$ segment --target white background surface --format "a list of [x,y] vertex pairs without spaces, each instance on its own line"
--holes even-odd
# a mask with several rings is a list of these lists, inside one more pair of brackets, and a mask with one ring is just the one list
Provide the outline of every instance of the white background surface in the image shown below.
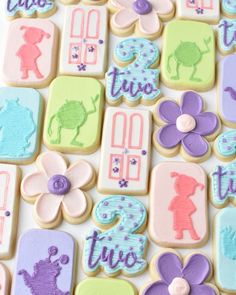
[[[62,224],[56,229],[65,231],[71,234],[77,241],[79,245],[79,255],[77,263],[78,267],[76,284],[86,277],[83,272],[81,259],[84,240],[86,235],[92,228],[96,227],[91,218],[84,223],[79,225],[71,225],[63,221]],[[33,219],[32,214],[33,205],[27,203],[21,198],[20,203],[20,207],[18,227],[18,237],[27,230],[34,228],[38,228],[38,226]],[[4,9],[5,0],[0,0],[0,57],[2,62],[5,45],[6,34],[9,23],[5,16]],[[213,259],[213,243],[212,238],[213,218],[217,210],[216,211],[209,202],[210,230],[210,237],[208,242],[204,247],[197,249],[207,254]],[[211,91],[202,93],[206,108],[209,111],[216,111],[217,97],[216,87]],[[95,167],[97,172],[99,168],[100,148],[97,152],[91,155],[84,156],[78,155],[67,155],[70,161],[73,162],[79,158],[87,160]],[[57,3],[58,7],[57,13],[49,18],[59,27],[61,33],[65,11],[65,6]],[[148,270],[143,274],[134,278],[127,278],[138,288],[152,279],[151,278]],[[152,156],[151,167],[162,161],[170,161],[179,160],[183,161],[180,156],[170,159],[166,159],[161,156],[152,147]],[[180,98],[182,92],[168,89],[161,83],[161,88],[163,96],[167,96],[176,100]],[[209,160],[201,164],[207,173],[211,172],[219,162],[213,154]],[[157,254],[159,250],[158,246],[151,242],[150,241],[147,253],[147,259],[149,263],[152,257],[152,256]],[[111,64],[112,54],[112,49],[119,40],[119,38],[110,35],[110,42],[109,59]],[[94,203],[102,199],[103,195],[99,194],[95,188],[89,192]],[[35,163],[27,166],[21,166],[22,172],[23,175],[36,170]],[[9,268],[12,274],[14,271],[15,262],[15,257],[12,259],[4,262]],[[148,210],[148,196],[138,197],[138,199],[144,203]],[[39,91],[46,101],[48,97],[48,88]],[[182,249],[178,250],[183,254],[188,254],[195,250],[186,250]],[[161,37],[158,41],[159,50],[161,51]],[[5,86],[2,80],[0,80],[0,87]],[[147,109],[153,110],[153,106],[151,107],[145,107]],[[100,273],[98,276],[104,277],[104,274]],[[44,146],[42,146],[42,151],[46,150]],[[144,108],[140,105],[135,108]],[[122,107],[126,107],[123,103]],[[119,276],[120,279],[123,276]]]

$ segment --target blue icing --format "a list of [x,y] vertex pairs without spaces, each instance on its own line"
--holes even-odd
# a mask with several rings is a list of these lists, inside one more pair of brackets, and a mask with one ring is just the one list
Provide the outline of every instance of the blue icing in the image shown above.
[[218,154],[224,157],[230,157],[235,155],[236,153],[236,130],[231,130],[221,134],[217,139],[216,142],[216,150]]
[[27,88],[12,88],[0,88],[0,126],[1,130],[0,135],[0,160],[23,160],[31,158],[37,150],[38,144],[38,135],[39,131],[38,129],[41,113],[41,101],[40,94],[33,89]]
[[129,38],[122,41],[116,46],[114,56],[117,61],[123,63],[131,63],[125,67],[119,68],[120,67],[111,66],[106,74],[106,96],[111,102],[115,103],[124,97],[129,102],[136,102],[141,100],[154,103],[160,94],[160,89],[158,88],[160,71],[157,69],[150,69],[151,65],[158,61],[159,53],[157,46],[151,41],[141,38]]
[[222,0],[222,8],[223,12],[224,12],[229,15],[233,15],[236,14],[236,0]]
[[233,49],[236,44],[235,34],[236,28],[236,20],[222,19],[221,19],[219,24],[218,27],[218,45],[220,50],[226,52],[226,53],[230,53]]
[[236,292],[236,208],[224,208],[217,214],[215,222],[215,270],[216,280],[221,288],[222,289],[232,292]]
[[97,271],[102,267],[107,275],[112,275],[120,271],[122,271],[129,275],[133,275],[137,274],[145,269],[148,263],[143,258],[147,242],[146,236],[134,233],[146,223],[146,210],[143,204],[134,198],[125,196],[110,196],[105,198],[95,206],[94,213],[95,222],[104,226],[111,226],[119,219],[118,223],[110,229],[104,232],[95,229],[87,238],[85,242],[84,253],[84,258],[83,262],[85,271],[88,273],[92,273]]
[[[39,13],[41,14],[49,12],[50,10],[54,9],[55,5],[54,0],[26,0],[22,1],[16,0],[7,0],[6,9],[7,15],[11,17],[15,16],[18,13],[22,13],[25,15],[29,16],[33,16],[34,13]],[[21,2],[20,4],[18,3]]]
[[220,165],[215,168],[214,172],[211,173],[211,195],[212,201],[214,205],[222,207],[223,206],[231,199],[235,199],[236,197],[236,161],[224,166],[220,166]]

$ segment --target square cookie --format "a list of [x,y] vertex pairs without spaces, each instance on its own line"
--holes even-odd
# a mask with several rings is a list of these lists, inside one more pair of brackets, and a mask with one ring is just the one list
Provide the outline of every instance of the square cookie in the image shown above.
[[193,163],[175,162],[163,162],[155,167],[152,172],[151,182],[150,201],[149,232],[151,239],[160,246],[167,247],[198,247],[203,245],[206,241],[208,237],[208,223],[207,190],[207,180],[204,170],[198,165]]
[[42,88],[47,86],[53,78],[56,73],[57,47],[57,30],[55,25],[51,21],[44,19],[33,19],[21,18],[10,23],[8,32],[3,65],[3,78],[6,83],[12,86],[29,86],[37,88]]
[[102,84],[98,80],[91,78],[61,76],[55,79],[50,86],[49,97],[46,114],[44,128],[44,144],[50,149],[70,153],[76,153],[89,154],[94,152],[99,147],[100,141],[101,128],[103,111],[103,100],[104,92]]
[[18,243],[18,247],[17,254],[15,271],[13,279],[11,295],[17,295],[22,294],[26,295],[37,294],[72,294],[74,286],[74,276],[76,253],[76,245],[74,239],[68,234],[62,231],[33,229],[28,231],[22,235]]
[[236,292],[236,282],[235,278],[236,262],[236,249],[235,245],[236,223],[236,208],[225,208],[220,211],[216,216],[214,227],[214,244],[215,266],[215,279],[216,283],[221,290],[225,293],[229,294],[233,293],[234,295]]
[[151,153],[151,115],[149,111],[144,110],[117,108],[107,108],[105,116],[102,141],[100,165],[100,168],[97,187],[100,193],[106,193],[138,195],[145,195],[148,189],[149,169]]
[[177,11],[177,17],[183,19],[188,19],[206,22],[209,23],[214,24],[218,22],[220,15],[220,5],[219,0],[178,0],[176,1]]
[[163,45],[161,65],[161,70],[162,80],[168,87],[180,90],[186,90],[191,89],[197,91],[205,91],[209,90],[214,86],[215,80],[215,39],[213,29],[208,24],[192,21],[184,21],[178,20],[168,23],[165,29],[163,39]]
[[20,173],[20,169],[16,166],[12,165],[0,164],[0,259],[7,259],[11,258],[15,242],[17,231],[18,208],[19,206],[19,189]]
[[62,44],[60,58],[60,73],[65,74],[81,76],[88,76],[103,77],[106,69],[107,61],[108,31],[108,14],[106,6],[89,6],[77,5],[75,6],[66,7],[66,13],[62,39]]
[[0,162],[26,164],[32,162],[37,155],[39,149],[42,108],[42,100],[40,94],[36,90],[28,88],[17,88],[5,87],[0,89],[0,125],[1,129],[0,150]]

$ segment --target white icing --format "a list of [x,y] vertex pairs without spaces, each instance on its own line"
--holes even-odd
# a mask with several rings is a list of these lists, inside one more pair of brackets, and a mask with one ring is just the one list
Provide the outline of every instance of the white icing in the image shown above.
[[190,291],[190,287],[188,283],[185,279],[181,278],[174,278],[171,284],[169,285],[168,290],[170,294],[171,295],[188,295]]
[[196,122],[194,118],[190,115],[186,114],[182,114],[184,115],[179,116],[176,121],[176,126],[179,131],[185,133],[185,132],[189,132],[193,130],[196,126]]

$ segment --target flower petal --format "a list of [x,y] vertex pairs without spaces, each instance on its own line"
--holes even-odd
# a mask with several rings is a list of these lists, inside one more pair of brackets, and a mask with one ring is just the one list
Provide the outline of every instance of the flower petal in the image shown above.
[[[204,255],[200,254],[195,254],[190,257],[185,266],[182,272],[183,272],[184,277],[191,285],[194,284],[201,284],[206,280],[210,273],[211,269],[210,264],[208,260]],[[199,293],[197,294],[201,294],[203,293]]]
[[177,119],[181,114],[180,107],[175,102],[170,100],[168,100],[161,102],[158,106],[158,107],[157,111],[160,118],[165,122],[175,124]]
[[206,154],[209,148],[209,145],[207,141],[199,135],[194,133],[189,133],[182,141],[182,145],[186,153],[194,157],[200,157]]
[[172,148],[179,144],[182,139],[186,136],[186,134],[179,131],[177,129],[175,124],[170,124],[165,126],[164,126],[159,129],[157,135],[157,141],[162,147],[167,148]]
[[152,4],[153,10],[154,10],[161,16],[169,15],[173,10],[173,3],[169,0],[150,0],[148,1]]
[[196,93],[192,91],[188,91],[184,93],[181,99],[180,106],[180,107],[182,114],[188,114],[193,116],[197,115],[202,111],[203,105],[202,98]]
[[34,209],[36,216],[40,223],[41,223],[45,224],[54,222],[57,219],[62,201],[62,197],[57,196],[52,194],[42,194],[37,200],[35,203]]
[[36,172],[25,176],[21,184],[21,194],[26,197],[30,197],[31,196],[33,197],[39,194],[46,193],[48,193],[48,186],[47,188],[48,177],[42,172]]
[[178,277],[182,277],[182,264],[178,256],[175,254],[171,252],[167,252],[163,254],[158,258],[156,267],[161,279],[168,285],[172,282],[174,278]]
[[81,160],[76,163],[70,166],[66,172],[65,171],[65,176],[68,178],[71,183],[71,187],[72,189],[76,188],[80,188],[85,186],[92,180],[93,176],[93,169],[89,163],[85,161]]
[[124,8],[132,8],[132,5],[133,1],[131,0],[111,0],[112,7],[113,6],[114,6],[121,9]]
[[63,208],[65,212],[69,217],[73,218],[77,218],[83,216],[87,208],[87,200],[84,194],[81,190],[75,189],[76,190],[72,190],[67,194],[65,195],[62,202],[63,202]]
[[204,112],[206,113],[201,113],[195,117],[196,123],[196,127],[193,131],[193,132],[203,136],[209,135],[214,133],[216,130],[219,124],[217,116],[213,113],[209,112]]
[[67,165],[65,161],[62,156],[58,153],[54,152],[47,152],[42,154],[38,157],[37,162],[38,164],[44,171],[48,177],[52,177],[53,175],[58,174],[64,175],[65,172],[67,168]]
[[165,283],[161,281],[156,281],[158,282],[155,282],[150,285],[144,290],[143,294],[148,295],[169,295],[168,288],[168,287]]
[[145,15],[139,15],[139,28],[141,33],[148,35],[150,35],[158,33],[161,27],[161,24],[158,17],[156,12],[153,9],[151,12]]
[[216,295],[216,293],[214,289],[207,285],[193,285],[192,284],[191,289],[190,295]]
[[128,9],[124,8],[126,9],[122,9],[114,14],[112,17],[112,23],[119,29],[126,29],[131,26],[134,22],[138,20],[138,16],[132,9]]

